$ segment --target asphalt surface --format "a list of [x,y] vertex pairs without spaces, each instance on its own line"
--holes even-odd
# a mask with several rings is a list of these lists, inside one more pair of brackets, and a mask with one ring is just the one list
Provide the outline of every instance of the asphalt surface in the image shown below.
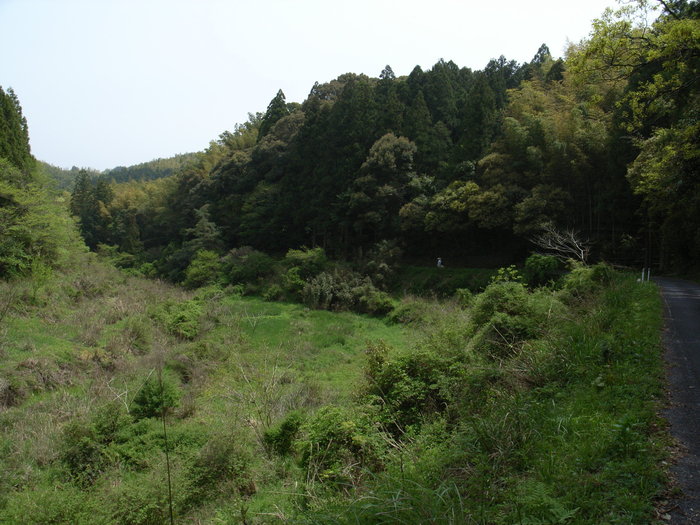
[[671,502],[671,525],[700,524],[700,285],[691,282],[669,278],[658,278],[654,280],[659,286],[666,306],[665,311],[666,319],[664,336],[670,403],[664,414],[670,424],[670,432],[680,445],[678,457],[671,469],[682,495]]

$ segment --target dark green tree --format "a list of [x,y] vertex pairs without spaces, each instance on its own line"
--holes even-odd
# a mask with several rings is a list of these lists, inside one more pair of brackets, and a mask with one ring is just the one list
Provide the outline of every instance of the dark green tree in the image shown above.
[[289,110],[287,106],[285,95],[281,89],[280,89],[268,105],[266,112],[260,124],[258,138],[258,142],[267,135],[277,121],[289,114]]

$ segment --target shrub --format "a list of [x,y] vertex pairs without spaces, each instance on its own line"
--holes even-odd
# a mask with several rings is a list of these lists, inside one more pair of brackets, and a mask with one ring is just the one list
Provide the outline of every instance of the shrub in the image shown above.
[[470,346],[493,358],[507,357],[517,351],[523,341],[538,337],[544,333],[552,318],[558,318],[563,311],[563,306],[557,298],[545,291],[528,292],[522,284],[508,281],[493,282],[474,300],[472,312],[472,321],[475,334]]
[[293,296],[299,297],[302,295],[306,282],[301,276],[301,268],[294,266],[296,267],[289,268],[283,278],[284,289]]
[[149,349],[152,342],[152,332],[151,327],[146,318],[139,316],[127,318],[122,331],[122,337],[127,346],[127,350],[139,354],[145,354]]
[[242,247],[231,250],[224,258],[223,263],[224,273],[231,284],[242,283],[253,283],[273,273],[275,266],[275,262],[273,258],[266,254],[249,247]]
[[84,488],[90,486],[101,473],[107,462],[103,447],[100,443],[95,429],[85,421],[74,420],[65,426],[62,436],[59,457],[66,470],[71,481]]
[[286,455],[291,451],[293,443],[298,434],[304,419],[302,414],[297,411],[292,411],[286,415],[284,419],[276,425],[264,432],[263,439],[264,443],[268,449],[282,456]]
[[323,272],[305,284],[302,294],[305,304],[313,308],[331,310],[346,310],[377,315],[387,314],[393,307],[393,303],[388,295],[376,289],[369,278],[363,277],[356,273],[336,269],[333,273]]
[[521,315],[526,313],[528,309],[528,292],[522,284],[517,282],[497,280],[491,284],[480,294],[474,300],[472,314],[472,320],[476,326],[481,326],[488,322],[495,312],[500,312],[512,315]]
[[[158,464],[158,468],[144,473],[129,473],[122,476],[120,482],[111,487],[105,498],[101,512],[108,513],[109,517],[101,521],[94,520],[99,523],[117,523],[125,525],[161,525],[169,522],[169,512],[168,489],[164,486],[165,468]],[[171,476],[174,512],[178,514],[182,513],[183,501],[187,493],[187,487],[183,486],[182,471],[171,464]]]
[[132,414],[138,419],[153,417],[159,417],[164,409],[166,411],[177,406],[180,398],[180,392],[174,381],[169,375],[163,374],[160,380],[152,375],[148,378],[133,399],[131,409]]
[[421,300],[404,298],[388,315],[388,321],[393,324],[408,324],[421,322],[425,318],[430,307],[429,303]]
[[599,263],[591,267],[580,264],[575,264],[569,274],[564,277],[563,284],[564,290],[574,297],[580,299],[592,293],[603,285],[609,283],[612,279],[614,272],[612,268],[604,263]]
[[251,461],[251,456],[238,443],[235,436],[225,435],[220,435],[212,438],[203,446],[193,459],[188,469],[187,475],[191,489],[188,504],[197,503],[212,497],[218,492],[228,495],[233,491],[241,495],[250,496],[255,492],[255,486],[248,466]]
[[452,401],[458,390],[458,386],[464,375],[464,366],[454,358],[428,349],[419,349],[397,355],[389,359],[389,348],[383,343],[369,344],[366,351],[367,361],[365,372],[366,380],[365,393],[369,398],[369,402],[378,406],[384,422],[395,431],[402,432],[409,426],[419,423],[423,418],[442,412]]
[[369,416],[345,407],[327,405],[321,408],[301,427],[304,437],[299,443],[302,466],[307,469],[307,478],[311,481],[327,481],[340,485],[353,485],[357,483],[365,469],[377,469],[381,466],[385,443],[381,433],[375,429]]
[[464,308],[469,307],[472,303],[474,295],[470,289],[466,288],[458,288],[455,292],[454,296],[460,306]]
[[517,269],[515,265],[509,265],[511,266],[499,268],[495,274],[491,276],[490,283],[503,282],[514,282],[524,284],[524,278]]
[[196,288],[219,281],[221,275],[222,267],[218,253],[208,250],[199,250],[196,254],[185,271],[185,276],[184,285],[189,288]]
[[200,328],[200,319],[202,312],[201,304],[195,300],[190,300],[179,303],[168,301],[159,306],[156,310],[154,316],[162,322],[168,332],[183,339],[193,339],[198,335]]
[[50,481],[46,486],[41,486],[19,492],[12,492],[5,495],[7,499],[0,511],[0,522],[7,524],[40,525],[66,523],[94,523],[94,515],[89,507],[89,498],[88,493],[75,486],[58,484]]
[[544,285],[557,279],[560,273],[560,262],[556,257],[534,253],[525,260],[524,270],[525,278],[529,285],[536,287]]
[[283,291],[281,287],[277,284],[271,284],[263,293],[263,298],[267,301],[276,301],[280,299],[283,295]]
[[311,249],[304,248],[299,250],[294,249],[290,249],[285,256],[284,261],[285,265],[290,268],[298,268],[298,274],[304,281],[317,275],[325,269],[328,263],[324,250],[319,247]]
[[511,315],[497,311],[486,324],[479,329],[472,340],[471,347],[477,349],[491,358],[506,358],[516,353],[521,348],[519,344],[540,334],[539,327],[532,317],[521,315]]
[[366,262],[363,265],[362,272],[369,277],[376,286],[385,290],[390,287],[394,278],[399,261],[402,255],[402,250],[398,246],[396,241],[383,240],[374,245],[368,253]]

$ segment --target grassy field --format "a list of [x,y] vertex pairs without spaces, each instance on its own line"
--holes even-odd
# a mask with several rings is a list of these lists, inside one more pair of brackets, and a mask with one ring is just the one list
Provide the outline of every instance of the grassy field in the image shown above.
[[[238,296],[239,290],[207,287],[192,291],[126,275],[85,254],[72,272],[56,272],[42,282],[0,283],[0,403],[0,520],[4,523],[87,523],[152,524],[169,522],[171,504],[175,523],[540,523],[650,523],[655,520],[654,503],[665,491],[666,433],[656,414],[663,393],[659,338],[661,305],[654,286],[600,267],[575,269],[556,289],[528,289],[514,281],[488,285],[489,271],[407,268],[400,274],[405,292],[395,299],[395,309],[384,318],[310,309],[302,305]],[[459,288],[486,291],[479,295],[448,296]]]

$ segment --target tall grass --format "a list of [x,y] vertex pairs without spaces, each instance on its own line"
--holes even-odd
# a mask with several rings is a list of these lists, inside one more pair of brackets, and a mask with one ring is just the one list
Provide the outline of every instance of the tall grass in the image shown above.
[[[3,348],[0,364],[0,523],[163,523],[168,513],[162,421],[143,406],[159,406],[158,391],[146,386],[154,368],[163,367],[174,406],[166,415],[175,518],[179,523],[434,523],[438,524],[649,523],[654,499],[665,487],[658,463],[664,456],[665,438],[655,412],[662,393],[659,347],[660,305],[654,286],[589,268],[579,271],[558,291],[527,291],[518,284],[497,284],[483,296],[460,295],[461,301],[408,296],[387,319],[308,309],[304,306],[235,295],[213,286],[193,291],[127,276],[88,258],[88,271],[56,271],[39,287],[18,283],[16,297],[34,298],[30,301],[9,301],[0,325]],[[486,287],[489,276],[436,268],[437,289]]]

